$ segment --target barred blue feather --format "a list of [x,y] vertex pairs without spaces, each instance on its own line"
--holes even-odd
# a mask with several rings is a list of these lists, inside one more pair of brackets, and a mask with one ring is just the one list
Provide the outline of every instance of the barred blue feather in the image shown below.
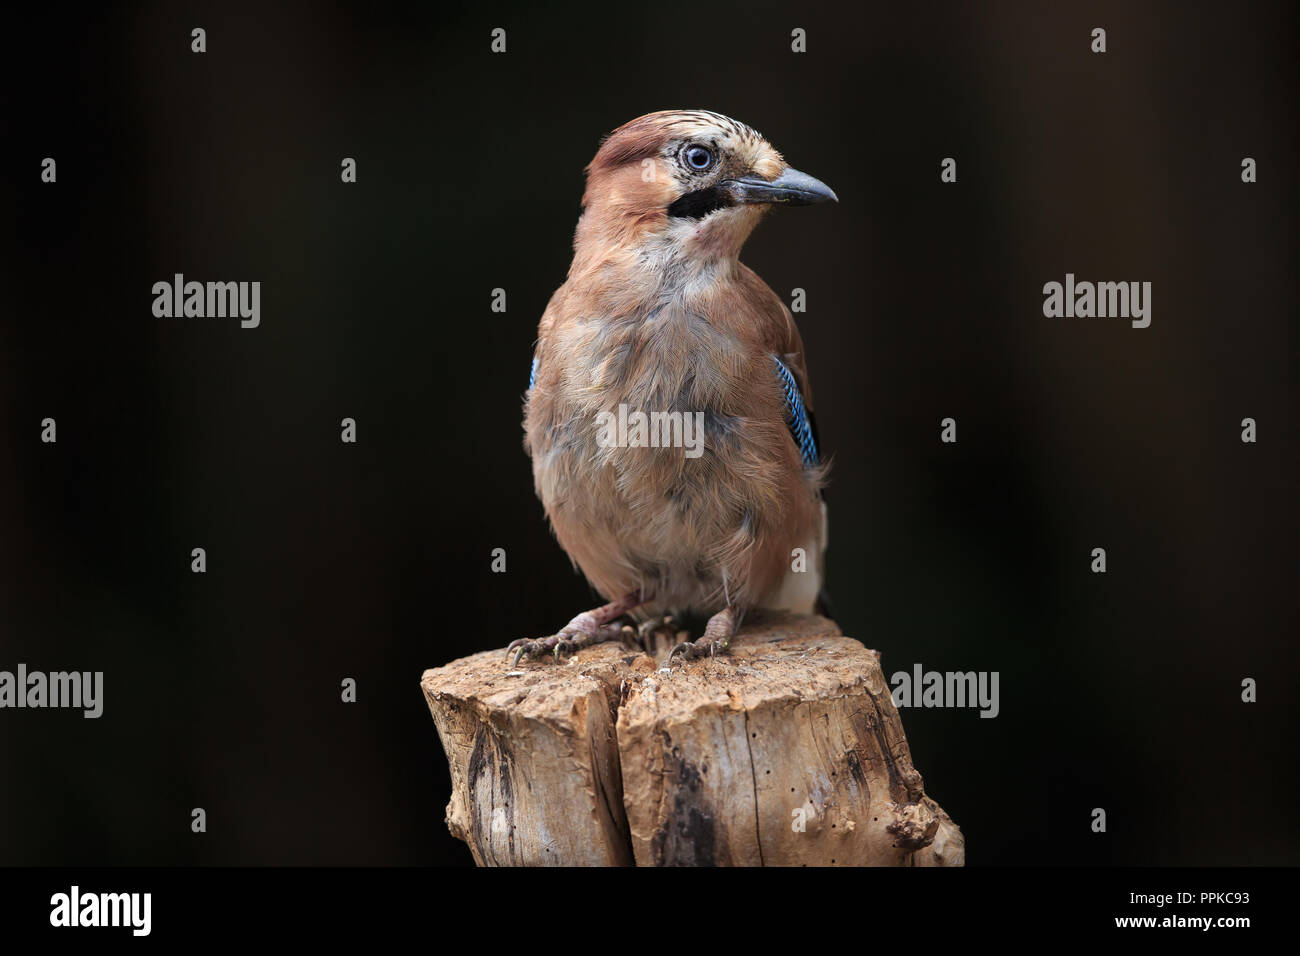
[[809,414],[806,409],[798,386],[790,370],[777,357],[773,355],[784,396],[786,409],[786,422],[790,430],[792,437],[799,448],[802,461],[805,468],[815,466],[819,459],[818,451]]
[[529,378],[528,389],[531,390],[535,384],[539,362],[535,355],[532,360]]

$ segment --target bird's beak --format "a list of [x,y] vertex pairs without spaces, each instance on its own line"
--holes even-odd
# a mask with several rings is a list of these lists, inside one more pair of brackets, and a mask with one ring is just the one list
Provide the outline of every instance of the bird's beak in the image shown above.
[[722,181],[719,186],[728,192],[734,203],[805,205],[838,200],[836,194],[826,185],[813,177],[792,168],[787,167],[776,179],[769,181],[753,176],[741,177]]

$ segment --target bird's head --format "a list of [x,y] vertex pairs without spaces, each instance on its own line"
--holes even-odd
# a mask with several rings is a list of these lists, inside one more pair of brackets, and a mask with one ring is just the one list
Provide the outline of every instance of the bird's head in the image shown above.
[[743,243],[765,211],[774,205],[803,205],[838,200],[833,191],[822,182],[787,165],[780,153],[752,128],[720,114],[706,111],[665,111],[648,114],[623,125],[607,137],[587,169],[587,188],[583,199],[584,213],[574,242],[581,257],[586,245],[594,253],[611,247],[705,260],[735,259]]

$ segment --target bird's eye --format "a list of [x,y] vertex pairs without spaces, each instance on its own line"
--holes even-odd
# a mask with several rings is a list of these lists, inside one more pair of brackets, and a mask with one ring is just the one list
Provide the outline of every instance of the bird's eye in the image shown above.
[[685,149],[684,156],[686,164],[695,171],[707,170],[713,161],[713,153],[708,149],[701,146],[692,146]]

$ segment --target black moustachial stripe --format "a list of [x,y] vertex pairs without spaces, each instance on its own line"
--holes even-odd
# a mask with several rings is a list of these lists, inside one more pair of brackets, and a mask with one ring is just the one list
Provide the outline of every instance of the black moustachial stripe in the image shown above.
[[714,211],[732,205],[732,199],[728,193],[715,186],[694,191],[681,196],[669,206],[667,211],[669,216],[677,218],[700,219]]

